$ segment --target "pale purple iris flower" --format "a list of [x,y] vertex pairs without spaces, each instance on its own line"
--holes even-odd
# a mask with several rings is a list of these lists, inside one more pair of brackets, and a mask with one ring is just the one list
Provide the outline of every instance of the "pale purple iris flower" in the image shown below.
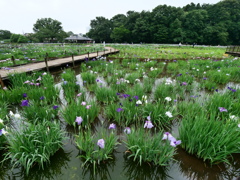
[[172,134],[168,132],[165,132],[163,136],[162,140],[169,140],[170,141],[170,145],[174,147],[175,147],[180,144],[181,144],[181,140],[176,140],[176,138],[172,136]]
[[81,105],[85,106],[86,104],[87,103],[83,101],[81,104]]
[[76,117],[75,123],[76,121],[79,126],[81,124],[83,120],[81,116],[80,117]]
[[86,109],[91,109],[89,108],[93,105],[88,105],[87,104]]
[[144,125],[144,129],[145,128],[151,129],[153,126],[154,128],[154,126],[151,121],[146,121]]
[[105,147],[105,143],[104,139],[100,139],[97,141],[97,145],[102,149]]
[[222,112],[228,112],[227,109],[226,109],[223,107],[218,107],[219,111]]
[[112,123],[109,125],[109,129],[116,129],[116,124]]
[[130,134],[131,132],[131,131],[130,127],[126,127],[124,130],[124,131],[126,134]]
[[151,117],[149,116],[147,116],[147,120],[150,121],[151,121]]
[[79,93],[78,95],[77,93],[77,97],[81,96],[82,94],[83,93]]
[[180,144],[181,144],[181,140],[177,140],[179,141],[171,141],[170,144],[171,146],[175,147]]

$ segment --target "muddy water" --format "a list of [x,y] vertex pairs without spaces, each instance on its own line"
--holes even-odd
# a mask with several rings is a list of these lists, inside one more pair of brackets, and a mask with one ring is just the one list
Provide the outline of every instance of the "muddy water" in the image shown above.
[[[186,153],[181,147],[177,147],[177,155],[175,155],[176,161],[171,161],[167,167],[157,167],[147,163],[140,166],[125,156],[126,148],[124,143],[120,144],[114,153],[113,160],[105,162],[99,166],[98,165],[94,176],[93,167],[83,167],[83,162],[79,155],[79,151],[76,147],[75,142],[75,135],[77,132],[73,128],[69,127],[62,120],[62,127],[66,132],[67,139],[65,140],[63,148],[56,152],[50,159],[50,164],[46,165],[44,170],[40,170],[36,165],[31,170],[29,176],[25,176],[25,172],[20,166],[19,168],[11,169],[9,163],[4,163],[2,169],[0,169],[0,179],[7,180],[18,180],[22,179],[31,180],[45,180],[49,179],[60,180],[131,180],[171,180],[169,179],[178,180],[235,180],[240,174],[240,154],[233,155],[233,157],[230,165],[222,163],[212,166],[195,157],[196,156]],[[100,114],[93,128],[94,131],[98,130],[104,122],[104,117]],[[117,129],[120,141],[122,142],[125,138],[122,129]],[[172,128],[175,134],[178,134],[178,125],[174,124]],[[63,104],[64,102],[62,93],[60,90],[60,96],[62,99]],[[61,81],[56,74],[56,80],[57,82]],[[81,83],[81,78],[77,76],[78,81]],[[158,84],[158,80],[155,84]],[[5,152],[1,152],[2,155]]]

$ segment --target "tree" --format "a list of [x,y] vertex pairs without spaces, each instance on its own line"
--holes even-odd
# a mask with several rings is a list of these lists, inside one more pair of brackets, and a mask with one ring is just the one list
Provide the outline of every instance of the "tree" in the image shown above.
[[6,30],[0,30],[0,40],[6,39],[10,39],[10,38],[12,34],[10,31]]
[[129,42],[129,39],[130,31],[127,29],[122,25],[122,26],[114,28],[110,36],[113,40],[115,42]]
[[116,15],[110,19],[111,22],[113,26],[113,28],[123,26],[125,26],[127,19],[127,17],[123,14],[118,14]]
[[208,20],[208,12],[205,10],[193,10],[189,12],[186,12],[185,19],[184,23],[183,24],[184,33],[188,36],[186,38],[185,36],[184,42],[193,43],[197,43],[199,44],[204,42],[204,38],[203,37],[204,35],[203,30],[206,28]]
[[25,36],[23,35],[19,35],[18,41],[16,42],[21,43],[28,43],[29,41],[29,39]]
[[64,32],[60,22],[56,20],[54,20],[50,18],[41,18],[43,19],[38,19],[34,25],[33,30],[36,34],[36,37],[42,42],[47,41],[51,42],[56,41],[61,41],[68,36],[67,35],[65,32]]
[[103,17],[95,17],[97,18],[93,20],[92,19],[90,24],[91,28],[90,30],[87,34],[87,36],[93,39],[97,42],[103,42],[101,41],[111,42],[111,38],[110,37],[112,30],[112,25],[111,21]]
[[12,34],[10,38],[10,42],[15,43],[17,43],[19,38],[20,34]]

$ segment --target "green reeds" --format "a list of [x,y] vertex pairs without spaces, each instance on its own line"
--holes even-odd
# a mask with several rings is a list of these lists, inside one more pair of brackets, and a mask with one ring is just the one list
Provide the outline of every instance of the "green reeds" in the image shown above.
[[84,166],[93,165],[94,175],[95,173],[96,166],[99,166],[104,161],[108,160],[113,159],[113,153],[119,143],[117,142],[118,138],[115,133],[113,129],[107,131],[107,130],[103,129],[102,131],[97,133],[98,134],[92,134],[90,130],[84,131],[85,132],[80,132],[76,137],[76,144],[79,149],[81,153],[80,157],[84,159],[83,167]]
[[8,135],[6,136],[8,144],[7,147],[7,151],[4,155],[4,161],[10,160],[13,168],[21,164],[25,170],[27,175],[30,169],[36,164],[39,165],[39,168],[44,169],[45,163],[50,163],[49,159],[57,150],[61,148],[63,144],[64,134],[61,130],[59,124],[55,122],[49,122],[45,121],[36,125],[24,123],[20,125],[20,129],[16,129],[12,128],[9,131]]
[[179,128],[179,134],[182,141],[181,145],[188,153],[193,154],[202,159],[213,164],[223,162],[229,162],[229,157],[234,153],[239,153],[240,130],[237,123],[234,121],[219,121],[216,117],[214,113],[210,113],[210,116],[203,112],[201,114],[194,117],[192,116],[187,116],[183,118]]
[[[99,106],[98,108],[96,101],[86,102],[80,100],[76,100],[78,101],[72,101],[65,107],[61,110],[61,114],[62,114],[64,120],[70,125],[74,126],[74,128],[77,124],[80,125],[81,123],[81,126],[86,127],[90,126],[98,115],[99,111]],[[81,117],[82,118],[82,122],[80,123],[75,121],[77,117]]]
[[147,162],[152,163],[155,165],[165,166],[170,162],[168,161],[172,160],[175,153],[175,148],[171,146],[169,142],[164,140],[162,140],[163,136],[163,132],[161,131],[157,133],[156,131],[153,135],[150,131],[151,130],[146,130],[142,128],[139,128],[135,130],[133,129],[130,134],[127,134],[127,139],[125,143],[128,149],[126,152],[127,157],[132,159],[134,161],[141,165],[143,162]]

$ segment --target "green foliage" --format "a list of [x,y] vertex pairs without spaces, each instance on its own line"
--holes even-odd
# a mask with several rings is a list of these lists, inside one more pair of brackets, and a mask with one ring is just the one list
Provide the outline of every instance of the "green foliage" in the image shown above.
[[220,121],[216,118],[214,114],[210,113],[210,117],[203,113],[199,115],[194,117],[183,117],[179,130],[180,139],[183,141],[181,145],[188,153],[197,155],[197,157],[201,158],[205,161],[209,161],[211,163],[229,162],[228,159],[233,153],[239,153],[239,149],[240,131],[237,122],[231,120],[226,122],[227,121]]
[[127,139],[125,143],[128,149],[127,156],[129,158],[131,158],[139,164],[141,165],[143,162],[147,162],[152,163],[155,165],[166,166],[170,160],[172,160],[175,153],[175,151],[174,147],[172,147],[168,141],[164,141],[162,140],[163,136],[163,132],[161,131],[152,135],[151,132],[142,128],[139,128],[135,130],[132,130],[130,134],[127,135]]
[[8,160],[10,159],[13,168],[19,165],[22,165],[26,171],[26,174],[28,174],[30,169],[32,168],[34,164],[38,164],[40,168],[44,169],[45,163],[49,163],[49,159],[58,149],[62,147],[63,144],[64,134],[61,130],[59,124],[55,122],[47,122],[45,121],[36,125],[24,123],[20,125],[20,129],[13,129],[15,128],[10,129],[8,135],[6,136],[8,143],[7,149],[8,147],[8,152],[4,154],[4,161]]
[[94,39],[98,42],[103,42],[101,41],[124,43],[126,42],[131,43],[138,43],[142,42],[147,43],[179,43],[179,42],[192,45],[193,43],[202,44],[217,45],[238,44],[240,38],[238,34],[239,30],[239,1],[226,0],[213,4],[203,4],[203,5],[191,3],[182,8],[164,5],[160,5],[156,7],[151,11],[141,11],[143,12],[128,11],[126,15],[120,14],[115,15],[111,20],[109,20],[103,17],[97,17],[90,22],[91,28],[87,34],[90,37]]
[[92,84],[96,82],[96,77],[98,77],[94,74],[90,72],[84,72],[82,73],[81,74],[82,80],[85,81],[86,84]]
[[110,104],[114,102],[118,99],[116,93],[117,93],[116,90],[113,90],[109,88],[105,87],[98,87],[95,89],[95,93],[97,101],[99,101],[101,103],[106,104]]
[[76,121],[75,121],[77,117],[82,117],[83,121],[82,120],[81,126],[86,127],[87,125],[87,127],[91,125],[91,123],[93,123],[95,119],[98,115],[99,111],[99,107],[97,106],[96,102],[92,101],[93,102],[83,102],[79,99],[74,102],[75,101],[71,101],[65,108],[63,108],[61,113],[65,121],[70,125],[74,126],[74,128],[77,124]]
[[[113,152],[116,147],[119,143],[117,141],[118,139],[114,131],[116,130],[108,131],[104,129],[96,134],[92,135],[90,130],[84,131],[86,132],[80,132],[78,136],[76,136],[76,144],[79,149],[81,153],[80,157],[84,159],[85,162],[84,162],[83,166],[89,165],[89,164],[93,165],[94,173],[95,174],[96,165],[102,165],[100,164],[104,162],[102,161],[113,159]],[[104,144],[104,148],[100,148],[97,144],[99,139],[103,139],[105,143]]]
[[25,121],[29,122],[33,124],[37,124],[40,123],[44,121],[52,121],[56,119],[57,119],[58,114],[58,110],[59,108],[54,109],[53,106],[54,105],[48,105],[46,99],[40,100],[40,99],[37,101],[31,101],[29,102],[29,106],[26,106],[22,107],[22,116],[27,120]]
[[47,42],[61,41],[65,38],[67,37],[67,33],[64,32],[62,27],[61,25],[62,23],[58,21],[51,18],[41,18],[40,20],[39,18],[33,26],[33,30],[36,34],[36,37],[42,42],[49,41]]
[[10,31],[6,30],[0,30],[0,40],[9,39],[10,39],[12,33]]

